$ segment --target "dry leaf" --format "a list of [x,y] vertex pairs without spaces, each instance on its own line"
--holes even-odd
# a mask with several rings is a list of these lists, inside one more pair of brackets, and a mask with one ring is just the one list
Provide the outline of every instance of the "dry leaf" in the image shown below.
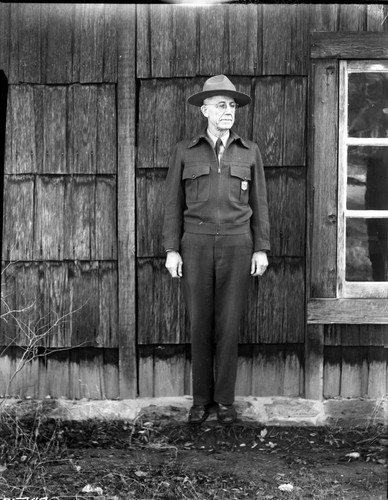
[[138,477],[145,477],[149,474],[146,472],[145,472],[138,470],[139,471],[135,471],[135,475]]
[[288,483],[287,484],[283,484],[278,487],[279,490],[287,492],[292,492],[294,488],[292,484]]

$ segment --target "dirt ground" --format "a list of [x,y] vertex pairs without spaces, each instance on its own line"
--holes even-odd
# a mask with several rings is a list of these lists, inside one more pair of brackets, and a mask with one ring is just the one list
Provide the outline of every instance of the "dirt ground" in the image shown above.
[[229,427],[222,427],[215,420],[194,428],[184,423],[158,424],[145,420],[134,423],[118,421],[59,422],[48,419],[39,419],[36,415],[28,420],[3,419],[0,432],[0,500],[6,498],[32,500],[80,499],[93,498],[114,500],[121,499],[224,499],[318,499],[382,500],[387,498],[387,470],[386,455],[388,435],[382,426],[346,429],[337,427],[266,427],[250,424],[237,423]]

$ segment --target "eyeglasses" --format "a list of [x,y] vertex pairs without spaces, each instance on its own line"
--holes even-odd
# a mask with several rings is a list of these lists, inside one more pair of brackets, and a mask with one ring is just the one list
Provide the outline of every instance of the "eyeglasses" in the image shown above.
[[238,108],[238,104],[234,102],[226,103],[228,102],[222,101],[218,103],[209,103],[205,104],[206,106],[211,105],[217,106],[215,107],[218,109],[224,111],[226,110],[228,106],[233,110],[235,110]]

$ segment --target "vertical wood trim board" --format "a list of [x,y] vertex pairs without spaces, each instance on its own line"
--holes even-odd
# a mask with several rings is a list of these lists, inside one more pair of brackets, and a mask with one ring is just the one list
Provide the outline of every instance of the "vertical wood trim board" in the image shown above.
[[324,349],[324,325],[308,325],[305,342],[305,398],[310,399],[321,400],[323,397],[323,385],[324,365],[323,361]]
[[121,398],[134,398],[137,393],[136,360],[136,305],[135,294],[136,290],[135,273],[135,137],[136,90],[135,73],[136,42],[135,17],[136,12],[135,5],[119,5],[118,10],[118,86],[117,91],[118,101],[118,194],[117,208],[118,212],[118,294],[119,316],[119,385]]
[[337,176],[338,124],[338,62],[334,60],[312,60],[311,77],[312,81],[311,92],[310,126],[312,130],[312,141],[310,190],[312,190],[312,214],[310,222],[311,252],[310,266],[311,286],[311,297],[336,297],[337,205]]

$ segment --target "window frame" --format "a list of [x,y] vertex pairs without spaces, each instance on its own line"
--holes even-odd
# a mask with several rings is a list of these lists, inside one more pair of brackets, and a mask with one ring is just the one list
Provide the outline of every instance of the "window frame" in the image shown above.
[[358,218],[367,219],[371,217],[388,219],[388,210],[374,211],[370,210],[358,211],[346,209],[347,191],[347,170],[348,146],[388,146],[388,138],[354,138],[348,136],[348,75],[352,73],[384,72],[388,74],[388,60],[358,60],[340,59],[339,64],[339,112],[338,135],[338,216],[337,239],[337,298],[388,298],[388,281],[380,282],[372,282],[346,281],[345,277],[346,261],[346,219],[353,216]]
[[308,121],[307,224],[306,279],[306,321],[309,326],[308,332],[314,337],[315,327],[325,324],[388,324],[388,298],[342,298],[338,296],[337,284],[338,238],[338,205],[339,89],[339,64],[341,60],[371,60],[376,61],[388,59],[388,32],[310,32],[310,52]]

